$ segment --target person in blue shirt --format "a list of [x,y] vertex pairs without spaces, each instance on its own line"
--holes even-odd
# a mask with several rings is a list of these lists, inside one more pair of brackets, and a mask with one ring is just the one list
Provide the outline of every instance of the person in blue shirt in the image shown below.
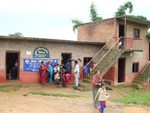
[[48,81],[50,83],[52,83],[53,74],[54,72],[53,73],[53,68],[51,64],[51,60],[50,62],[49,60],[48,65],[47,71],[49,72],[49,76]]
[[71,64],[69,60],[68,59],[66,65],[65,63],[65,68],[70,75],[71,73]]
[[89,74],[89,65],[85,64],[83,68],[83,81]]

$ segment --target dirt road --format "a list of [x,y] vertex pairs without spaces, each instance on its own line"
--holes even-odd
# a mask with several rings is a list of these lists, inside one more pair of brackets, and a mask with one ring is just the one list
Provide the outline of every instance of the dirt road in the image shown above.
[[[39,84],[38,86],[20,87],[8,87],[6,88],[9,92],[0,91],[0,113],[98,113],[98,110],[93,107],[92,102],[92,93],[91,91],[83,92],[76,90],[75,90],[71,87],[65,88],[53,86],[47,86],[41,87]],[[107,104],[107,108],[105,109],[105,113],[150,113],[150,108],[146,107],[133,106],[126,106],[122,104],[115,103],[108,101]],[[38,95],[34,95],[28,92],[42,92],[59,94],[72,95],[75,97],[64,97],[48,96]],[[115,92],[113,91],[108,92],[112,95],[111,97],[112,99],[114,95],[115,97]]]

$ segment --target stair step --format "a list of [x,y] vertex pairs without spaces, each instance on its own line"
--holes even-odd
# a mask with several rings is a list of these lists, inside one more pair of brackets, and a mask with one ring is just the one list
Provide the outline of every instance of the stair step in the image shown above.
[[84,79],[83,81],[87,83],[91,83],[91,80],[89,79]]

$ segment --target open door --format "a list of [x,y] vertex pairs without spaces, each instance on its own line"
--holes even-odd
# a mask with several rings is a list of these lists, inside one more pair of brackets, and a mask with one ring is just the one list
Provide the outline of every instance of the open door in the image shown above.
[[125,60],[126,62],[125,58],[119,58],[118,63],[118,83],[123,82],[125,82]]
[[119,38],[122,37],[123,37],[125,37],[120,39],[119,43],[119,47],[120,49],[124,48],[124,39],[126,37],[123,36],[125,36],[124,27],[125,26],[120,24],[119,27]]
[[72,66],[71,68],[72,64],[70,63],[73,63],[69,60],[72,58],[72,53],[62,53],[61,55],[62,59],[61,63],[68,72],[71,73],[71,72]]
[[19,53],[17,52],[6,52],[6,80],[17,80],[19,77],[19,62],[18,64],[19,60]]

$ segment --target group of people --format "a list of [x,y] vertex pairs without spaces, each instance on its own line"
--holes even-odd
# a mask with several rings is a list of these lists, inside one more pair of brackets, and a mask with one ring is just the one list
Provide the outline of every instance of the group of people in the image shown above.
[[[55,83],[58,85],[59,85],[61,81],[63,87],[66,87],[64,86],[69,85],[71,75],[71,71],[67,71],[67,68],[65,68],[61,65],[58,64],[53,67],[51,64],[50,60],[46,66],[43,60],[41,63],[40,70],[40,81],[43,86],[47,81],[50,83],[54,82]],[[92,83],[93,91],[93,95],[94,107],[98,108],[98,109],[100,113],[104,113],[104,109],[106,106],[106,101],[108,97],[109,99],[109,95],[106,91],[105,82],[104,83],[100,74],[100,71],[96,71],[96,72],[93,77]],[[78,88],[80,73],[80,68],[78,64],[78,61],[75,61],[74,64],[74,70],[73,70],[75,78],[75,87],[73,88],[77,89]],[[47,80],[46,78],[47,76]]]
[[95,75],[93,77],[92,83],[93,91],[93,95],[94,107],[98,109],[100,113],[104,113],[104,109],[106,106],[106,101],[108,97],[109,99],[109,95],[106,91],[105,83],[102,79],[101,74],[100,76],[100,71],[96,71]]
[[[52,83],[52,82],[56,84],[56,85],[60,85],[62,82],[62,86],[65,87],[70,84],[71,74],[71,64],[68,60],[65,66],[57,64],[53,67],[51,64],[51,61],[48,62],[46,66],[43,60],[41,63],[41,65],[39,70],[40,74],[40,83],[43,85],[48,82],[48,83]],[[79,75],[80,71],[80,68],[77,61],[75,61],[74,70],[73,70],[75,78],[75,84],[74,88],[76,89],[78,88],[80,73]]]
[[45,83],[55,83],[56,85],[60,85],[58,84],[62,83],[62,85],[64,88],[67,84],[68,86],[70,82],[71,75],[66,69],[64,66],[57,64],[53,67],[51,64],[51,61],[48,62],[46,66],[43,60],[41,63],[41,65],[39,70],[40,74],[40,81],[42,85],[45,85]]

